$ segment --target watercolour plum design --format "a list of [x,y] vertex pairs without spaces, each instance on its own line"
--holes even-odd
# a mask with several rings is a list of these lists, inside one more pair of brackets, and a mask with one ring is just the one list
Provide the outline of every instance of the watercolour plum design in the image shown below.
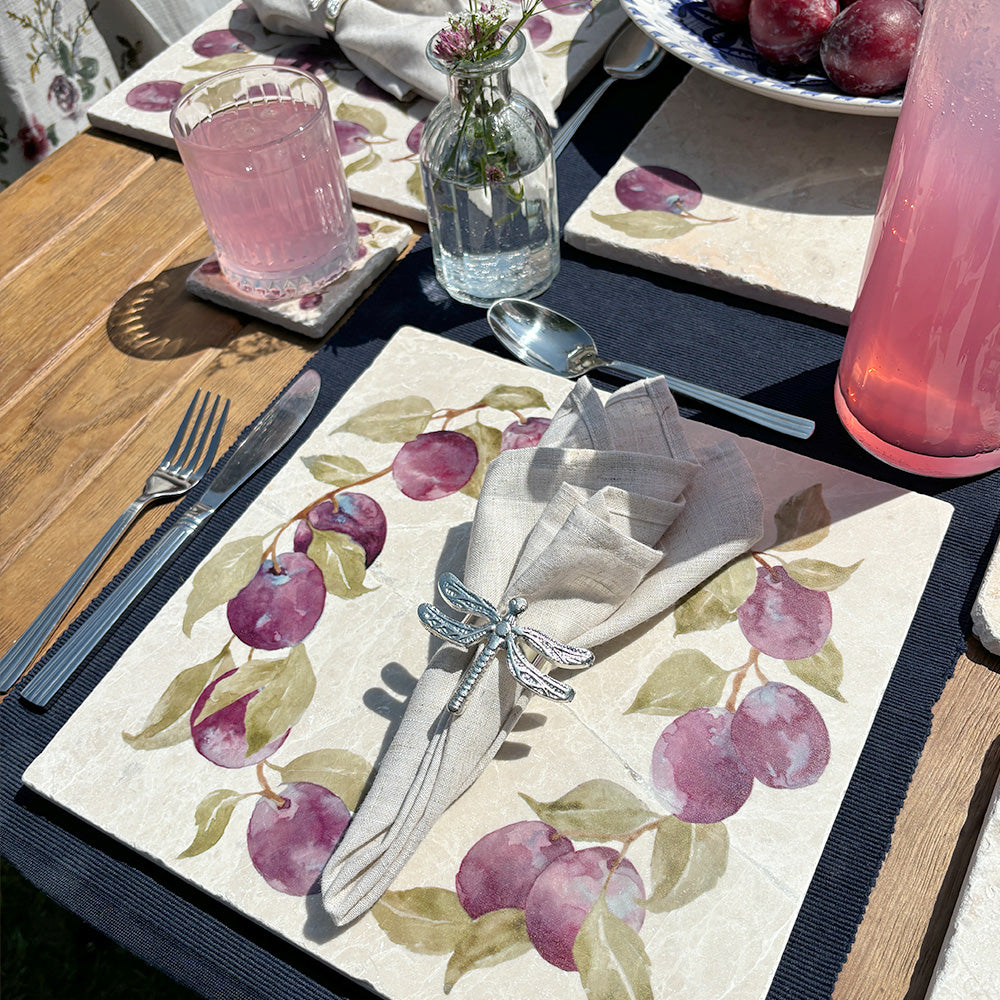
[[[831,757],[831,739],[820,708],[792,679],[838,702],[844,662],[834,643],[831,592],[846,583],[861,563],[845,566],[793,554],[820,544],[832,525],[819,483],[787,498],[774,513],[776,537],[772,548],[736,559],[677,605],[673,617],[678,637],[727,627],[751,645],[744,663],[725,670],[699,649],[676,649],[650,672],[624,713],[671,717],[651,748],[650,780],[655,806],[627,786],[604,778],[588,779],[550,802],[519,794],[534,815],[485,832],[466,851],[457,868],[454,891],[436,886],[390,889],[371,911],[388,939],[417,953],[447,956],[443,990],[447,994],[464,975],[533,952],[555,968],[577,975],[587,996],[653,996],[652,974],[642,935],[648,923],[712,891],[727,872],[730,836],[725,822],[747,804],[757,782],[774,790],[807,789],[822,779]],[[647,834],[654,838],[642,871],[627,854]],[[764,657],[778,662],[764,670]]]
[[[422,503],[463,495],[469,504],[476,499],[488,463],[500,453],[506,432],[508,448],[535,446],[549,421],[521,411],[549,408],[536,388],[499,384],[467,405],[440,407],[415,394],[374,404],[333,430],[336,440],[359,440],[393,449],[392,461],[372,471],[351,454],[311,454],[302,463],[322,489],[268,535],[230,540],[204,562],[192,579],[182,628],[188,636],[202,619],[224,607],[213,624],[226,624],[230,633],[215,657],[182,670],[166,687],[140,731],[122,736],[135,750],[154,750],[189,742],[198,759],[228,771],[255,773],[258,783],[246,791],[220,787],[208,793],[195,809],[195,837],[179,858],[198,856],[219,843],[241,801],[255,799],[247,834],[247,847],[256,870],[276,890],[296,896],[316,892],[318,876],[343,833],[371,772],[369,763],[344,749],[315,749],[281,765],[276,760],[313,698],[317,680],[305,645],[331,599],[354,600],[373,590],[368,576],[391,541],[385,510],[375,495],[380,486]],[[268,777],[272,770],[282,781],[277,791]]]

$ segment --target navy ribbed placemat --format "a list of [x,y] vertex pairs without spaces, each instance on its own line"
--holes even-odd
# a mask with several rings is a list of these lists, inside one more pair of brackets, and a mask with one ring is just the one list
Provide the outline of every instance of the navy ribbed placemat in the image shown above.
[[[844,433],[833,410],[832,387],[844,329],[656,275],[642,273],[564,248],[563,270],[542,301],[585,322],[607,355],[643,363],[817,420],[817,433],[807,442],[792,441],[709,410],[681,409],[687,415],[910,489],[939,496],[955,506],[954,518],[771,989],[769,1000],[817,1000],[830,996],[890,840],[895,818],[929,731],[934,705],[965,643],[970,607],[995,539],[1000,473],[963,481],[917,479],[892,470],[864,454]],[[452,302],[437,286],[426,238],[391,273],[332,340],[308,362],[324,377],[320,402],[300,434],[216,515],[93,656],[64,694],[44,713],[29,708],[13,693],[0,707],[0,851],[38,887],[109,936],[186,985],[211,998],[358,998],[371,995],[319,962],[20,786],[21,773],[157,611],[400,327],[407,323],[499,354],[481,311]],[[564,220],[610,166],[683,72],[672,60],[643,84],[616,85],[559,163],[561,213]]]

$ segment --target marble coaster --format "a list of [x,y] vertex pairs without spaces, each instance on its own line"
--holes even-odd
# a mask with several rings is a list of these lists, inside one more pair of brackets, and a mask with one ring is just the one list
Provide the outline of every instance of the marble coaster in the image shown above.
[[186,279],[186,289],[194,295],[315,339],[324,336],[358,298],[398,257],[410,240],[414,230],[404,223],[357,209],[354,213],[358,225],[361,253],[356,263],[320,292],[297,298],[270,302],[249,296],[234,288],[221,274],[216,255],[211,255],[199,264]]
[[610,259],[703,284],[830,321],[846,323],[856,297],[895,122],[883,117],[863,117],[798,107],[737,88],[694,69],[672,93],[611,170],[567,221],[564,238],[573,246]]

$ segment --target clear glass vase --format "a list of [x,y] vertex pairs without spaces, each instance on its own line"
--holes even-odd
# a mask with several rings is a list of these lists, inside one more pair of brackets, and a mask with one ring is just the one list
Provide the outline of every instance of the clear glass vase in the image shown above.
[[444,63],[433,54],[434,38],[427,47],[427,57],[433,66],[449,76],[449,94],[428,116],[421,136],[420,161],[436,275],[443,287],[456,300],[486,308],[499,297],[534,297],[548,288],[560,268],[555,162],[549,128],[541,112],[527,97],[511,89],[510,68],[524,52],[525,38],[519,31],[497,55],[480,62]]

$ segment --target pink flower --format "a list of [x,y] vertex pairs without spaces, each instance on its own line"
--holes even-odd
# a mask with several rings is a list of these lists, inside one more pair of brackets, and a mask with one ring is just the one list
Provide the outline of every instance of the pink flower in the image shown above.
[[35,163],[44,158],[51,150],[52,145],[44,127],[33,115],[30,121],[21,127],[17,134],[17,141],[21,145],[24,158],[28,163]]
[[474,43],[472,34],[467,26],[460,24],[452,24],[449,28],[443,29],[437,34],[433,49],[435,56],[443,62],[451,62],[461,60],[468,55]]

